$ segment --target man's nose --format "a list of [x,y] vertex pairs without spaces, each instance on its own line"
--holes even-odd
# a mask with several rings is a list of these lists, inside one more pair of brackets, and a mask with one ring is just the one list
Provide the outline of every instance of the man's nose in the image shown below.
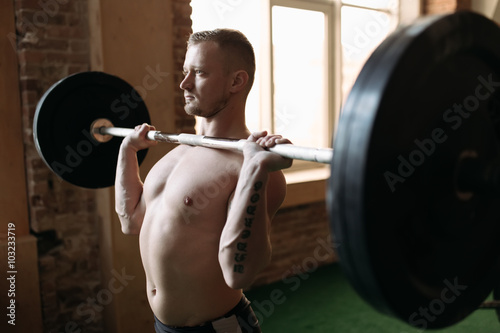
[[192,82],[192,78],[190,73],[187,73],[184,78],[181,82],[180,84],[180,88],[183,90],[188,90],[192,89],[193,84]]

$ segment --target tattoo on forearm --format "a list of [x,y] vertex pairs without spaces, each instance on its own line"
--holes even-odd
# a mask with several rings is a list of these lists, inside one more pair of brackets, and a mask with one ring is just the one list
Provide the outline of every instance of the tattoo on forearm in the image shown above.
[[[234,262],[235,260],[234,268],[234,272],[239,273],[244,273],[244,262],[247,256],[247,240],[251,235],[251,230],[253,222],[257,207],[256,205],[261,197],[259,193],[254,193],[250,198],[250,202],[246,209],[246,215],[242,222],[245,228],[241,233],[239,242],[237,242],[236,247],[237,252],[235,253]],[[263,184],[260,180],[254,184],[253,189],[254,192],[259,192],[263,185]]]

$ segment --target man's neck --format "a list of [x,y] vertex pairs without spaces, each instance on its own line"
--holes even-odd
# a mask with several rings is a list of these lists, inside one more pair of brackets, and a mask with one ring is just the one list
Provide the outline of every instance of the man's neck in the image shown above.
[[246,139],[250,134],[250,132],[246,126],[245,121],[244,112],[234,112],[231,114],[227,112],[222,113],[210,118],[203,118],[199,117],[198,134],[208,136],[230,138]]

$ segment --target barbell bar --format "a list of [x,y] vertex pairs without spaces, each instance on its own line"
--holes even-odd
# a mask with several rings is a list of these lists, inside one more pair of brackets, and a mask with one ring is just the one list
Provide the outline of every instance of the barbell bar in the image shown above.
[[[500,199],[498,195],[500,150],[500,28],[489,19],[471,12],[458,12],[453,14],[424,18],[391,34],[372,54],[363,67],[344,105],[334,143],[334,151],[322,149],[317,157],[316,149],[306,148],[308,154],[314,151],[311,159],[332,165],[326,200],[334,242],[344,272],[361,297],[379,311],[420,329],[441,328],[455,324],[477,309],[500,281]],[[146,106],[134,88],[116,76],[98,72],[86,72],[70,76],[53,85],[42,97],[35,113],[33,130],[35,146],[48,167],[66,181],[82,187],[97,188],[113,185],[120,140],[136,125],[150,122]],[[192,144],[224,145],[223,149],[236,149],[240,141],[178,134],[172,135],[154,131],[147,136],[158,141]],[[138,152],[139,163],[145,158],[146,150]],[[310,159],[294,152],[291,158]]]
[[[210,136],[183,133],[177,134],[172,134],[154,130],[147,133],[147,138],[153,141],[169,143],[182,144],[218,149],[242,151],[247,140],[239,139],[222,138]],[[298,146],[291,144],[280,144],[273,147],[266,149],[283,157],[327,164],[331,163],[333,155],[333,150],[326,148],[315,148]],[[109,140],[111,136],[124,137],[135,130],[131,129],[114,127],[111,122],[104,119],[97,119],[91,127],[91,132],[98,141],[105,142]]]

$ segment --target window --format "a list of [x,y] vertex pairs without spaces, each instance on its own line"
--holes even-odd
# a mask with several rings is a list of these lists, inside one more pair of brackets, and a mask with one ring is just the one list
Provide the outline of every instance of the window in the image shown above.
[[262,125],[260,113],[262,101],[261,93],[264,89],[262,82],[262,74],[267,72],[267,62],[262,61],[263,46],[264,46],[262,35],[264,34],[263,24],[259,23],[262,18],[262,6],[260,1],[236,0],[220,0],[216,1],[198,0],[191,0],[192,14],[192,27],[193,31],[209,30],[219,28],[230,28],[239,30],[245,34],[253,46],[256,57],[256,64],[257,68],[253,87],[248,98],[246,107],[247,125],[251,131],[256,131],[262,129],[272,129]]
[[[331,6],[315,6],[305,5],[297,2],[295,7],[273,5],[271,10],[272,74],[272,82],[271,127],[275,132],[291,139],[295,144],[313,147],[327,147],[331,145],[330,118],[330,102],[334,100],[329,92],[333,90],[330,86],[330,80],[333,76],[333,67],[330,62],[329,55],[329,50],[332,46],[328,24],[332,18]],[[285,4],[285,1],[279,2]]]
[[364,64],[370,55],[375,49],[396,27],[398,23],[398,2],[391,0],[343,0],[341,8],[341,34],[342,56],[342,98],[344,102],[349,92]]
[[[224,27],[237,29],[243,32],[254,46],[257,63],[256,79],[247,104],[247,124],[251,131],[264,129],[284,135],[298,145],[316,147],[330,147],[342,105],[365,61],[373,51],[400,23],[414,19],[419,13],[419,1],[381,0],[262,0],[258,1],[240,0],[191,0],[193,31]],[[294,169],[317,168],[316,163],[294,161]]]

